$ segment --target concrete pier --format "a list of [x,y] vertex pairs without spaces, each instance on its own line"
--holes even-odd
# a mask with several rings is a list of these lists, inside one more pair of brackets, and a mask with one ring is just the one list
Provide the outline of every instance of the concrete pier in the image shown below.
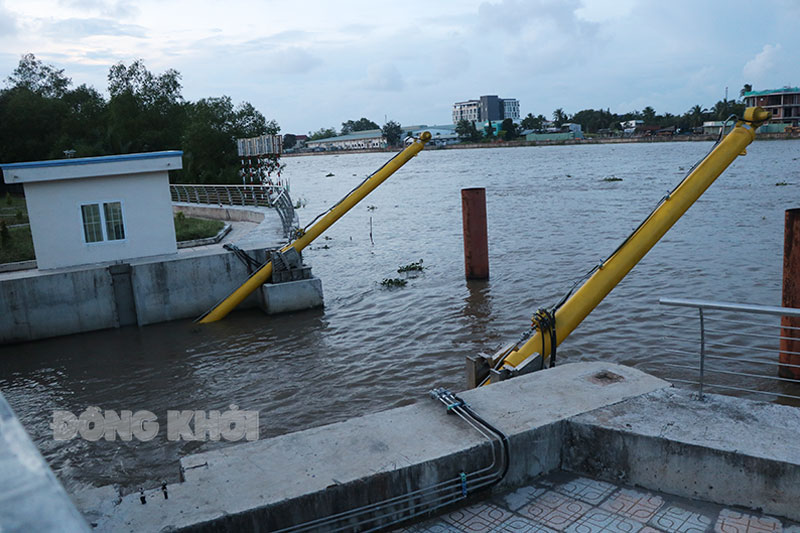
[[[199,316],[227,296],[249,277],[248,267],[233,254],[223,249],[222,244],[181,251],[175,255],[142,258],[115,263],[96,264],[52,270],[29,270],[0,273],[0,343],[22,342],[57,336],[131,325],[144,325]],[[234,243],[262,264],[267,258],[265,250],[279,248],[284,242],[280,218],[274,209],[230,206],[222,207],[175,204],[174,208],[193,215],[259,223],[252,230],[238,238]],[[267,288],[248,297],[239,307],[244,308],[259,306],[270,314],[300,310],[322,306],[322,289],[320,280],[313,279]]]
[[[800,517],[795,503],[800,497],[800,451],[793,444],[792,428],[800,427],[800,414],[791,407],[710,395],[702,402],[688,392],[674,389],[668,383],[628,367],[603,363],[580,363],[561,366],[459,394],[471,407],[508,436],[511,451],[509,470],[499,490],[525,486],[542,475],[564,470],[720,504],[756,508],[796,520]],[[485,466],[490,457],[488,440],[455,416],[449,416],[441,403],[423,397],[414,405],[373,414],[340,423],[186,457],[181,462],[183,481],[169,487],[170,500],[153,500],[141,506],[135,493],[124,498],[95,520],[99,531],[158,531],[165,526],[181,531],[272,531],[384,501]],[[406,510],[395,505],[373,524],[401,518]],[[91,503],[83,509],[97,518],[98,513]],[[345,520],[335,526],[351,527]]]

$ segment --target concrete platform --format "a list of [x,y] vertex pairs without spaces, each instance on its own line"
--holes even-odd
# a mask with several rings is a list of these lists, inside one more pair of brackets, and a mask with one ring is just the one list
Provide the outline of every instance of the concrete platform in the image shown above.
[[[508,436],[511,451],[508,473],[495,491],[508,491],[523,487],[539,488],[541,476],[566,470],[614,484],[622,483],[726,506],[741,506],[793,520],[800,518],[796,501],[800,500],[800,457],[792,439],[799,422],[796,408],[710,395],[702,403],[686,391],[672,389],[669,383],[631,368],[605,363],[569,364],[459,394],[475,411]],[[309,430],[186,457],[181,462],[183,482],[168,486],[169,500],[154,497],[142,506],[136,493],[110,503],[107,499],[82,502],[81,507],[99,531],[273,531],[287,528],[305,530],[367,530],[387,526],[425,511],[430,503],[425,493],[415,492],[414,509],[381,503],[481,468],[492,460],[491,447],[486,438],[447,411],[440,402],[422,398],[416,404]],[[462,505],[497,495],[483,490],[457,499]],[[368,509],[356,517],[350,515],[325,524],[308,522],[343,515],[357,508]],[[523,531],[564,530],[540,522]],[[742,519],[719,512],[715,519]],[[649,518],[636,531],[647,532]],[[591,533],[591,527],[574,531]]]

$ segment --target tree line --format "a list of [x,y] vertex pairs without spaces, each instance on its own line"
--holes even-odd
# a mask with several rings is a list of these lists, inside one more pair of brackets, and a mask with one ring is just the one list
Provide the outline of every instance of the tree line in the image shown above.
[[34,161],[75,156],[80,157],[179,149],[184,152],[184,168],[170,176],[173,181],[196,183],[236,183],[240,180],[238,170],[240,166],[235,139],[279,132],[280,128],[276,120],[268,120],[249,101],[235,104],[229,96],[209,97],[192,102],[182,98],[181,74],[172,68],[158,75],[149,71],[141,60],[113,65],[108,72],[108,100],[93,87],[83,84],[75,87],[62,70],[44,63],[31,54],[25,54],[0,92],[0,159],[4,162]]
[[[461,120],[456,125],[456,133],[463,142],[490,142],[496,139],[508,141],[518,139],[525,130],[542,131],[550,125],[560,128],[565,123],[579,123],[583,131],[592,134],[596,133],[621,134],[623,130],[622,123],[631,120],[641,120],[645,126],[655,126],[690,132],[707,121],[723,121],[732,115],[741,117],[745,109],[744,101],[722,99],[709,109],[697,104],[681,115],[674,115],[668,112],[659,115],[650,105],[640,111],[633,111],[623,114],[611,113],[609,109],[604,110],[586,109],[570,115],[561,108],[554,109],[550,120],[542,114],[535,115],[531,112],[517,124],[510,119],[494,122],[479,129],[473,121]],[[740,92],[740,96],[753,89],[751,85],[746,84]]]
[[[552,114],[552,122],[558,127],[565,123],[573,123],[580,124],[584,132],[597,133],[605,129],[610,133],[622,131],[621,123],[631,120],[642,120],[645,126],[657,126],[661,128],[674,128],[675,130],[688,131],[701,126],[707,121],[723,121],[732,115],[742,117],[746,105],[741,101],[724,99],[717,102],[710,108],[706,108],[700,105],[695,105],[681,115],[674,115],[668,112],[659,115],[652,106],[648,106],[640,111],[637,110],[622,114],[611,113],[608,109],[604,110],[586,109],[569,115],[561,108],[556,109]],[[542,114],[535,116],[530,112],[521,122],[522,129],[541,130],[548,121]],[[746,84],[740,93],[741,97],[752,88]]]
[[326,128],[324,127],[314,132],[308,132],[308,140],[312,141],[327,138],[350,134],[363,131],[375,130],[380,129],[389,146],[399,146],[402,140],[402,136],[403,130],[401,125],[395,121],[389,120],[382,126],[364,117],[357,120],[348,120],[342,123],[341,129],[339,132],[333,127]]

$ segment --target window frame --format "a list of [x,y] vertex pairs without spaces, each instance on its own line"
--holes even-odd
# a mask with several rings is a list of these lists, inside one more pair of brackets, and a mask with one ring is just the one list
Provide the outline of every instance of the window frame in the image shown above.
[[[127,221],[125,213],[125,202],[121,199],[106,199],[104,200],[99,200],[81,201],[78,205],[78,211],[80,223],[81,235],[84,245],[91,246],[114,243],[122,243],[127,242],[128,234]],[[83,206],[96,206],[98,210],[100,219],[100,232],[103,239],[90,242],[86,240],[86,236],[85,223],[83,211]],[[118,203],[120,207],[120,216],[122,227],[123,238],[119,239],[109,239],[108,230],[108,222],[105,213],[106,205]]]

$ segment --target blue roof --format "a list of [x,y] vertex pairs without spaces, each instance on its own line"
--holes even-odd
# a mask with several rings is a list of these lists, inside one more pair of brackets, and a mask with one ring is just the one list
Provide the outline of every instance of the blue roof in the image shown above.
[[138,160],[144,160],[178,156],[181,157],[184,152],[177,150],[167,151],[127,154],[80,158],[76,158],[52,160],[16,163],[0,164],[0,168],[4,170],[28,168],[35,168],[92,164]]

